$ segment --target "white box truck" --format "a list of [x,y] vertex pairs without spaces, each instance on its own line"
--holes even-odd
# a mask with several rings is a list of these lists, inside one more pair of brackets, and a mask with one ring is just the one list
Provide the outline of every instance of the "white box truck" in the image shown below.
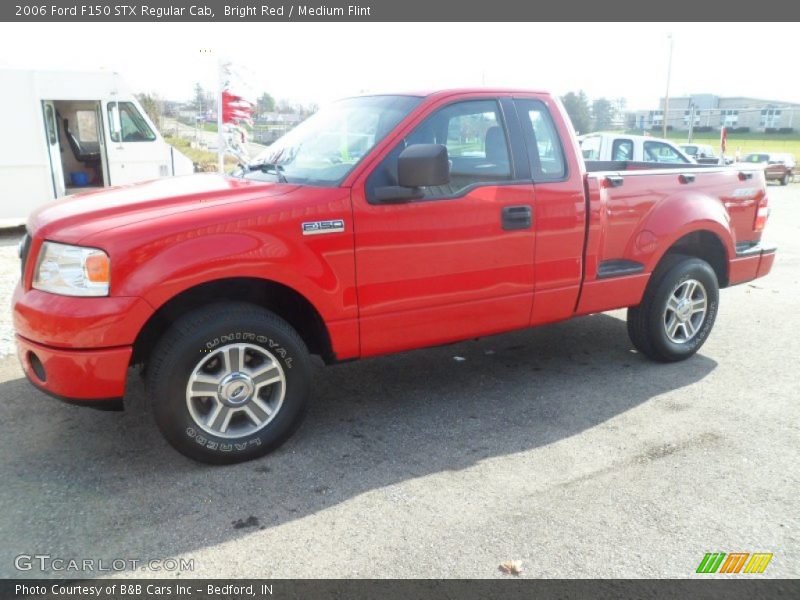
[[0,115],[3,121],[3,134],[0,138],[0,228],[23,224],[33,208],[56,198],[101,187],[123,185],[168,176],[190,174],[194,170],[191,160],[166,143],[121,77],[115,72],[83,72],[0,69]]

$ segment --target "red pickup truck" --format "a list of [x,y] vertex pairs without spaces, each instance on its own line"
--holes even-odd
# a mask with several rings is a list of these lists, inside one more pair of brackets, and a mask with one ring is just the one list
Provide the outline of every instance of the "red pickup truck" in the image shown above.
[[416,94],[364,96],[342,100],[317,113],[230,177],[210,174],[161,180],[78,195],[43,207],[31,217],[21,246],[22,276],[12,301],[19,357],[29,381],[52,396],[101,408],[120,408],[130,366],[141,365],[159,428],[175,449],[197,460],[213,463],[237,462],[263,455],[286,439],[300,423],[310,392],[310,353],[330,363],[430,346],[568,319],[575,316],[628,307],[628,332],[636,350],[656,361],[678,361],[693,355],[708,338],[718,311],[718,290],[768,274],[776,251],[760,244],[768,210],[763,170],[696,165],[669,166],[624,162],[584,163],[572,129],[559,102],[547,93],[511,90],[458,90]]

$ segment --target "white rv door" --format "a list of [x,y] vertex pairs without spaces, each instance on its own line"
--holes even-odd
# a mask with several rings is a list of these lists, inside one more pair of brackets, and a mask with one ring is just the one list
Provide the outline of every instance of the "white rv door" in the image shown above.
[[55,198],[64,196],[66,191],[59,140],[57,120],[55,108],[52,102],[48,101],[43,101],[43,115],[45,127],[46,143],[48,148],[50,171],[53,193]]
[[122,185],[172,175],[170,147],[163,141],[140,111],[139,107],[132,101],[114,101],[106,103],[107,143],[108,171],[111,185]]

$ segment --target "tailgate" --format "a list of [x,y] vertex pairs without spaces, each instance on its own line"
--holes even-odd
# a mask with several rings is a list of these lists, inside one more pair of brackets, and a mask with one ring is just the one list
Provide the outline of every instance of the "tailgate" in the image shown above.
[[755,245],[760,241],[764,225],[769,212],[767,205],[766,184],[763,170],[734,167],[721,174],[726,176],[719,190],[718,196],[726,209],[730,217],[730,227],[737,247]]

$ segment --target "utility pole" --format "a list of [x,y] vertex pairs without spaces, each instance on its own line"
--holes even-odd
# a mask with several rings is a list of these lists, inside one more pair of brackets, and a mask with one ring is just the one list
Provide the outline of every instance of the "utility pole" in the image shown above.
[[690,101],[690,117],[688,135],[688,142],[692,143],[693,139],[693,131],[695,119],[695,106],[693,101]]
[[223,93],[228,83],[228,69],[226,64],[224,64],[222,58],[218,56],[218,64],[217,62],[218,74],[217,105],[217,120],[218,168],[218,172],[224,174],[224,158],[226,150],[226,143],[224,130],[223,111]]
[[667,138],[667,118],[669,110],[669,92],[671,73],[671,68],[673,49],[673,39],[672,34],[668,34],[669,44],[669,55],[665,97],[664,102],[664,110],[662,124],[662,137]]

